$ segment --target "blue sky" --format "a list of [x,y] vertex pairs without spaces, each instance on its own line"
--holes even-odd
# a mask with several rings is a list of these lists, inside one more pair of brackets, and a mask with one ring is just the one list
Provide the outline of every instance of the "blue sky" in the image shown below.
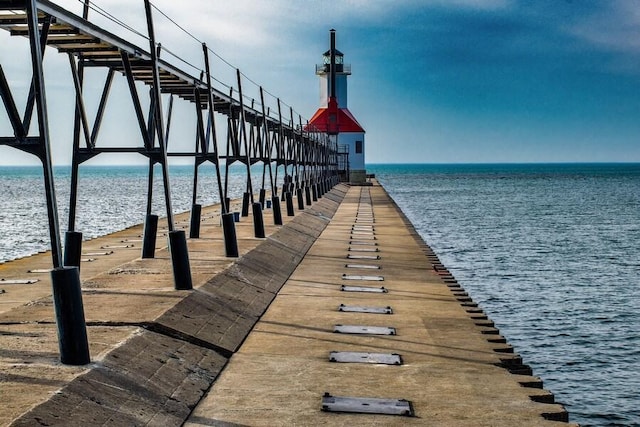
[[[640,9],[636,0],[349,0],[345,1],[239,0],[232,2],[191,0],[187,9],[170,0],[155,0],[155,4],[231,64],[308,119],[319,105],[318,83],[313,68],[328,47],[328,29],[336,28],[338,46],[354,73],[349,78],[349,108],[366,130],[367,163],[410,162],[438,163],[640,161]],[[50,51],[47,58],[47,88],[52,107],[52,130],[55,162],[60,164],[69,162],[73,102],[66,58]],[[157,16],[158,39],[168,48],[197,67],[202,67],[199,43]],[[28,58],[24,45],[0,33],[0,60],[13,85],[26,87],[24,68],[13,58]],[[117,107],[104,131],[104,141],[137,138],[134,118],[126,108]],[[100,0],[96,3],[141,31],[145,29],[142,4],[134,6],[130,0]],[[235,86],[232,68],[215,58],[214,72],[223,82]],[[0,149],[0,160],[3,164],[30,161],[5,147]],[[172,130],[172,141],[192,141],[192,125]],[[104,21],[102,25],[133,41],[135,36]],[[75,0],[58,1],[79,14],[80,3]],[[0,109],[0,132],[8,134],[7,122]],[[100,92],[99,77],[92,87],[90,77],[87,91]],[[190,107],[182,107],[184,120],[175,121],[189,123]],[[125,163],[142,159],[110,158],[110,162]],[[246,80],[246,93],[256,93],[253,84]],[[133,128],[133,138],[123,132]]]

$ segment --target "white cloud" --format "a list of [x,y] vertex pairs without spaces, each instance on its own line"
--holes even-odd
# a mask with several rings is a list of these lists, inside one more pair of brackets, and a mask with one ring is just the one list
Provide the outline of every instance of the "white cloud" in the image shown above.
[[594,47],[615,52],[640,54],[640,11],[637,1],[620,0],[606,3],[607,8],[579,19],[568,26],[567,31],[574,36],[587,42]]

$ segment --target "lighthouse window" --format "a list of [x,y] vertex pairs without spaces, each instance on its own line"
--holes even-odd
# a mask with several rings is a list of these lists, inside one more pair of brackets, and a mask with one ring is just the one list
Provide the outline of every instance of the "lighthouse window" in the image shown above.
[[363,142],[361,141],[356,141],[355,144],[355,150],[356,154],[362,154],[363,150]]

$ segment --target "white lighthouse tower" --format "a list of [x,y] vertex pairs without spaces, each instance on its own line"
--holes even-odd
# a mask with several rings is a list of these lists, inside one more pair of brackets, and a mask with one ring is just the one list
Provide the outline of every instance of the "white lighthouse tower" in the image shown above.
[[347,82],[347,76],[351,75],[351,64],[344,64],[344,55],[335,48],[335,32],[333,28],[330,32],[330,49],[323,54],[323,63],[316,66],[316,73],[320,78],[320,107],[311,119],[309,125],[336,138],[339,150],[348,152],[348,181],[353,184],[362,184],[366,183],[364,135],[365,131],[348,109]]

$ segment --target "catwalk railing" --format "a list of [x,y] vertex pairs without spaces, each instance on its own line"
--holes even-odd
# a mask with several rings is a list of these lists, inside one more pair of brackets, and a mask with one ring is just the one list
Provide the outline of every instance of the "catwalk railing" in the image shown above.
[[[201,207],[197,202],[199,166],[207,162],[213,164],[220,203],[226,257],[238,256],[233,216],[229,209],[229,167],[237,162],[246,166],[246,187],[243,198],[242,215],[246,216],[252,207],[256,237],[264,237],[262,214],[267,191],[271,193],[275,224],[281,224],[280,199],[287,202],[287,215],[294,215],[294,193],[300,210],[310,204],[337,182],[338,152],[335,140],[320,132],[313,132],[300,115],[296,118],[292,107],[284,112],[279,98],[272,108],[266,106],[263,87],[259,88],[260,102],[242,95],[243,74],[237,69],[235,86],[226,92],[216,87],[218,80],[212,75],[209,57],[210,49],[202,42],[202,69],[197,77],[160,57],[164,51],[155,35],[152,3],[144,0],[148,45],[145,49],[90,22],[89,13],[92,7],[88,0],[84,1],[82,18],[47,0],[0,0],[0,27],[14,36],[26,38],[24,49],[30,53],[31,83],[23,116],[18,110],[12,86],[0,64],[0,94],[11,128],[0,130],[0,144],[37,156],[43,166],[53,270],[52,278],[62,362],[69,364],[86,364],[89,358],[79,278],[82,233],[76,230],[76,221],[79,167],[85,162],[104,153],[136,153],[148,158],[147,211],[142,249],[142,258],[154,258],[158,219],[152,208],[154,165],[161,167],[175,289],[192,289],[185,232],[174,228],[168,167],[168,157],[190,157],[194,160],[193,200],[190,237],[198,239]],[[43,70],[44,53],[54,50],[67,56],[75,99],[75,115],[67,119],[73,123],[72,166],[68,227],[63,248],[56,203],[46,91],[47,83]],[[101,128],[115,79],[124,79],[139,134],[126,140],[141,141],[136,145],[104,144]],[[170,151],[169,140],[174,101],[192,104],[196,127],[193,150]],[[85,103],[91,88],[84,84],[87,70],[104,70],[104,80],[98,106],[92,121]],[[256,202],[251,173],[255,164],[261,165],[262,175]],[[31,123],[35,113],[37,126]]]

